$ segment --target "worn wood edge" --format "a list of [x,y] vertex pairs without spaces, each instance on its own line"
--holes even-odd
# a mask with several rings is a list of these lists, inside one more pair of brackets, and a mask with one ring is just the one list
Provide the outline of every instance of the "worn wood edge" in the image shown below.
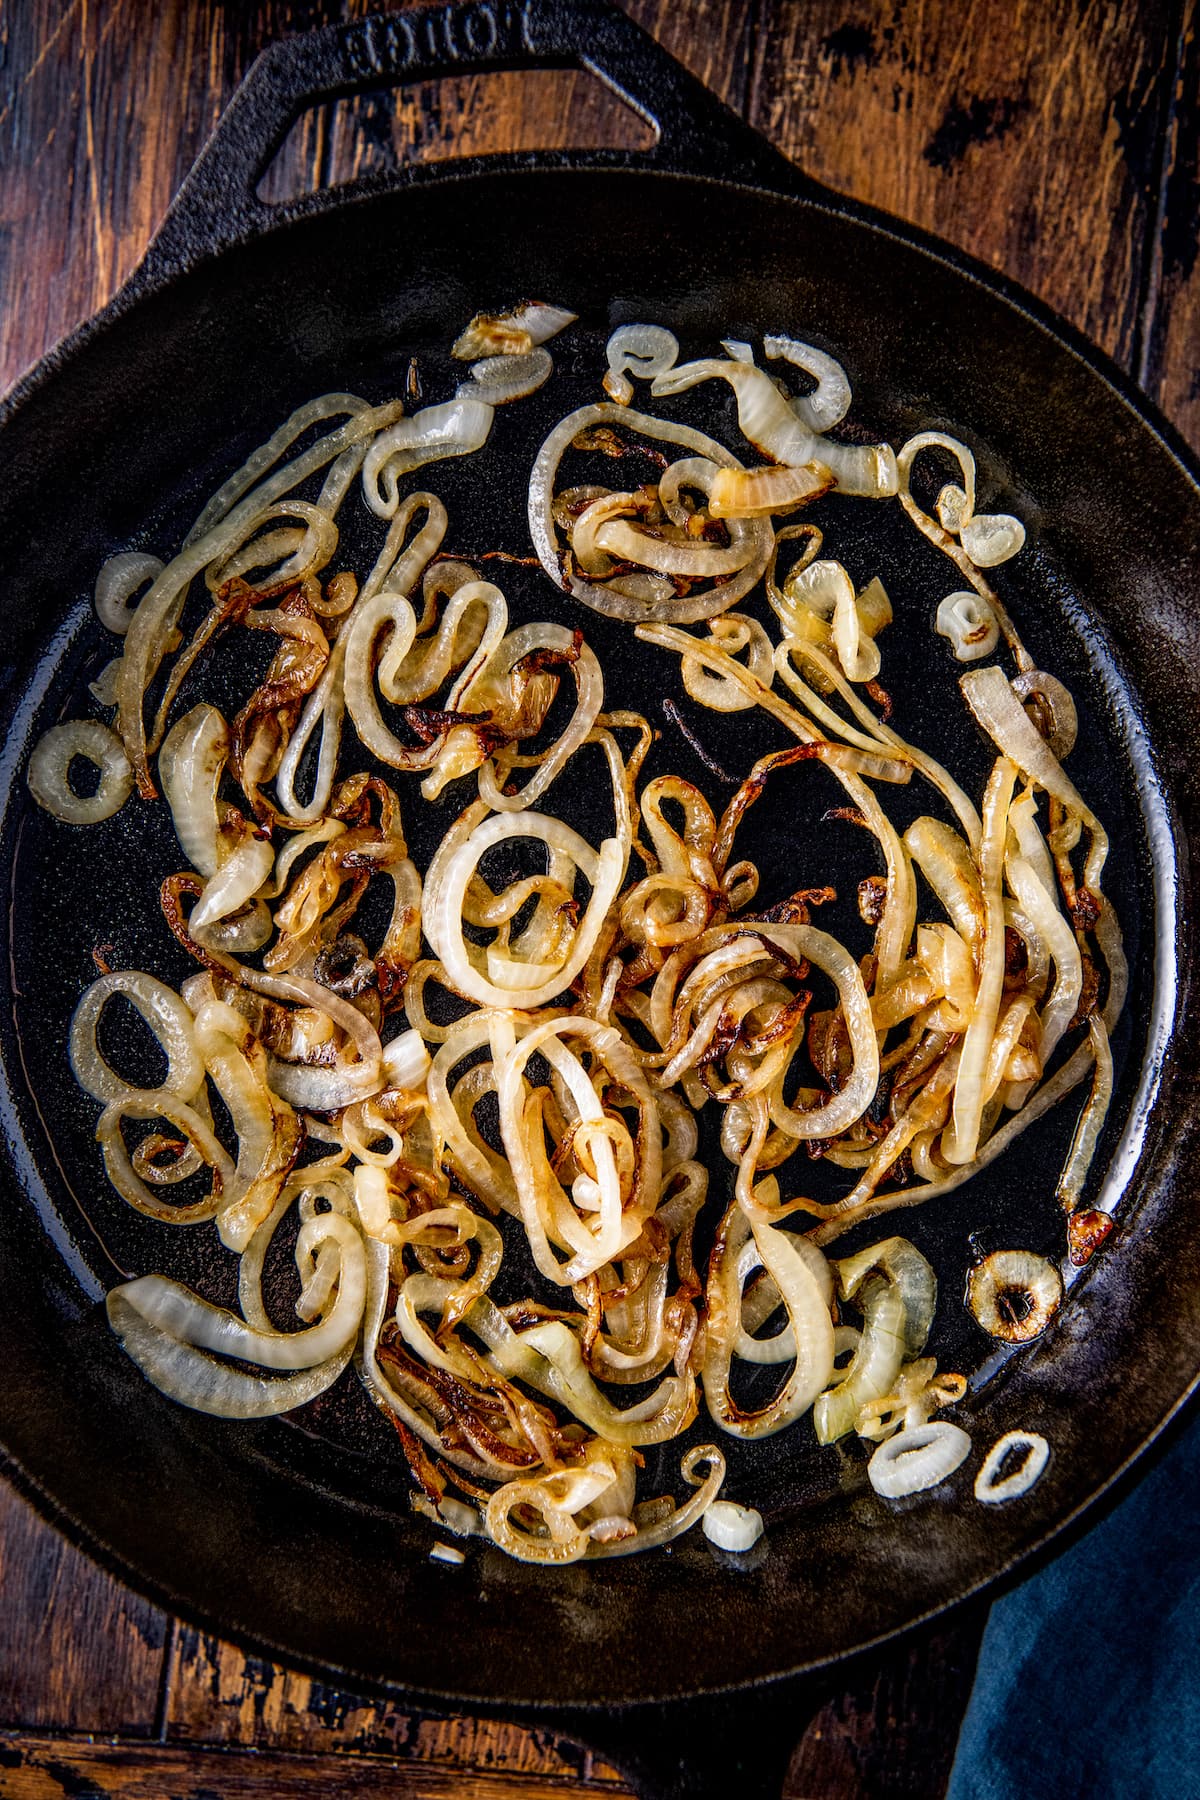
[[26,1495],[8,1479],[10,1465],[0,1463],[0,1728],[105,1730],[148,1738],[155,1732],[172,1626],[168,1615],[106,1571],[42,1515]]
[[601,1779],[568,1780],[533,1774],[473,1770],[465,1780],[463,1770],[382,1757],[338,1754],[315,1755],[245,1748],[196,1746],[179,1747],[118,1739],[4,1732],[0,1734],[0,1792],[9,1800],[63,1800],[63,1796],[85,1796],[89,1800],[148,1800],[151,1795],[169,1795],[176,1800],[309,1800],[322,1795],[354,1800],[359,1796],[378,1796],[380,1800],[461,1800],[468,1792],[472,1800],[564,1800],[583,1794],[602,1794],[609,1800],[634,1800],[628,1790]]

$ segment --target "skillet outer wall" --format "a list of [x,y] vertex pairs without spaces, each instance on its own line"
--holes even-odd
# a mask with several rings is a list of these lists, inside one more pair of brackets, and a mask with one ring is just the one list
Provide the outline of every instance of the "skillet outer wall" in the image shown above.
[[[199,443],[205,456],[244,401],[244,371],[266,335],[317,372],[334,344],[339,369],[398,318],[439,316],[487,272],[488,295],[537,290],[593,312],[619,293],[624,317],[669,315],[697,333],[740,320],[776,325],[822,296],[823,337],[856,346],[859,400],[880,399],[892,343],[923,373],[921,405],[949,384],[943,413],[996,448],[1043,505],[1057,553],[1108,629],[1141,696],[1162,772],[1189,836],[1198,799],[1188,760],[1200,654],[1191,596],[1200,514],[1192,471],[1109,378],[974,279],[885,230],[804,199],[745,194],[666,174],[529,172],[461,175],[398,195],[368,197],[208,263],[85,336],[11,413],[3,435],[6,650],[28,683],[52,618],[43,596],[82,591],[95,547],[132,528],[164,473],[183,469]],[[25,1207],[5,1209],[0,1228],[5,1264],[37,1270],[0,1317],[0,1352],[10,1373],[0,1410],[5,1445],[93,1551],[163,1603],[276,1653],[360,1681],[469,1702],[607,1704],[722,1688],[818,1664],[896,1631],[994,1577],[1092,1498],[1136,1452],[1194,1380],[1200,1310],[1195,1275],[1195,1026],[1189,1015],[1175,1033],[1134,1233],[1096,1264],[1052,1344],[1026,1358],[988,1418],[1062,1408],[1056,1465],[1023,1514],[940,1513],[947,1534],[936,1550],[898,1514],[869,1533],[840,1515],[772,1531],[770,1557],[742,1574],[715,1566],[704,1546],[548,1577],[489,1555],[481,1589],[421,1565],[397,1567],[391,1522],[363,1515],[349,1544],[337,1501],[313,1488],[298,1501],[283,1472],[242,1455],[227,1427],[182,1416],[146,1388],[112,1346]],[[507,221],[528,211],[556,223],[519,246]],[[69,520],[52,504],[65,465],[78,471]],[[14,1130],[5,1157],[17,1188],[32,1178]],[[204,1499],[217,1491],[237,1525],[232,1537]],[[321,1561],[327,1614],[301,1572]],[[292,272],[320,269],[319,303]],[[171,1474],[177,1456],[195,1471],[184,1493]],[[79,419],[87,422],[88,456],[79,464]],[[595,1650],[585,1667],[571,1653],[581,1641]],[[693,269],[721,272],[692,291]],[[597,272],[593,245],[613,246]]]

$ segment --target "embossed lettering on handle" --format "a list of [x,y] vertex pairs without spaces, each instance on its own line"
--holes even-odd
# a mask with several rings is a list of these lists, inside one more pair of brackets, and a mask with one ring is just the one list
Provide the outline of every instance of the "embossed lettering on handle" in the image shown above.
[[469,62],[525,52],[530,48],[528,9],[525,5],[495,4],[493,0],[476,0],[464,6],[450,5],[413,14],[398,14],[370,19],[346,34],[347,65],[356,77],[386,80],[403,77],[416,63],[454,64],[465,58]]

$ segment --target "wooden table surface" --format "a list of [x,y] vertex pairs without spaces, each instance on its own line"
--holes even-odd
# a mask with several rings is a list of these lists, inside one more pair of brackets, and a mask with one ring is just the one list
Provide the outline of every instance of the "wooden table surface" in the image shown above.
[[[629,11],[679,59],[815,177],[940,233],[1027,285],[1103,345],[1200,448],[1200,200],[1197,0],[823,0],[623,0]],[[530,1800],[625,1793],[620,1777],[584,1750],[551,1734],[465,1717],[441,1719],[337,1691],[256,1658],[171,1618],[100,1572],[0,1480],[0,1794],[31,1800],[63,1795],[287,1797],[318,1794]],[[138,262],[168,202],[255,52],[274,37],[367,10],[333,0],[0,0],[0,389],[109,298]],[[320,109],[298,124],[268,177],[280,197],[401,158],[529,147],[639,143],[642,125],[589,76],[556,73],[466,78]],[[877,1658],[812,1719],[797,1718],[797,1748],[784,1791],[793,1800],[942,1795],[983,1622],[977,1610]]]

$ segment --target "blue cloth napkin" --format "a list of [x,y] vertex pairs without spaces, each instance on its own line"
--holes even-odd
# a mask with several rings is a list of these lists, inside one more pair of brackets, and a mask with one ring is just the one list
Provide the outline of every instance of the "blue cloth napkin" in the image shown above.
[[1133,1491],[1076,1545],[993,1606],[983,1640],[974,1688],[959,1740],[947,1800],[1196,1800],[1200,1795],[1200,1419],[1196,1415]]

